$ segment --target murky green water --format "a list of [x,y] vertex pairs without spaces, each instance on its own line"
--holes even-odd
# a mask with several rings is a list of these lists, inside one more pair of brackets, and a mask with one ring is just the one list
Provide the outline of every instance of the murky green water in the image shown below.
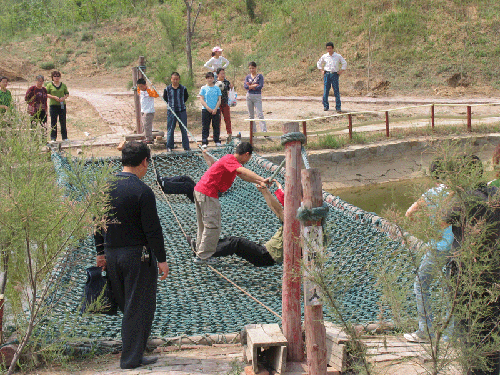
[[406,211],[417,198],[424,192],[431,182],[429,178],[419,178],[415,179],[369,185],[361,187],[355,187],[329,190],[330,193],[338,196],[345,201],[369,212],[374,212],[380,215],[384,209],[390,208],[393,203],[400,211]]

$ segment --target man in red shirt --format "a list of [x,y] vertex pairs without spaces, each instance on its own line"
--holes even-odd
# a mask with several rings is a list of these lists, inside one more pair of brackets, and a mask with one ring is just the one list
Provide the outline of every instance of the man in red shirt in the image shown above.
[[219,239],[221,228],[221,206],[218,198],[218,194],[227,191],[231,186],[237,176],[248,182],[257,184],[263,187],[270,181],[243,167],[252,157],[253,148],[251,144],[247,142],[242,142],[235,149],[234,154],[230,154],[226,155],[211,165],[194,188],[194,195],[196,207],[198,228],[195,264],[196,263],[200,264],[205,263],[210,264],[217,263],[216,259],[210,257],[215,253]]

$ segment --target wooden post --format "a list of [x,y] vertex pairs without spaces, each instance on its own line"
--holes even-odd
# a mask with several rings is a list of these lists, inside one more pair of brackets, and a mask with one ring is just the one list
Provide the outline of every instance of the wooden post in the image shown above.
[[[284,217],[284,234],[283,243],[284,249],[283,272],[282,301],[282,324],[283,332],[288,342],[288,348],[287,357],[289,361],[300,362],[304,361],[304,346],[301,331],[301,275],[300,277],[301,267],[300,224],[296,217],[297,210],[300,205],[301,190],[300,179],[301,157],[301,141],[293,141],[285,144],[285,157],[286,163],[285,184]],[[284,123],[283,130],[284,134],[300,131],[298,122]]]
[[386,137],[390,137],[389,126],[389,112],[387,111],[385,111],[385,115],[386,129]]
[[431,106],[431,126],[434,131],[435,121],[435,107],[433,103]]
[[352,114],[348,114],[348,125],[349,135],[349,139],[352,139]]
[[[305,301],[304,306],[307,357],[307,361],[309,370],[308,375],[325,375],[327,372],[327,367],[326,330],[323,323],[323,308],[320,300],[315,292],[314,285],[306,282],[305,281],[304,286]],[[302,170],[303,208],[309,209],[321,207],[323,202],[322,193],[322,187],[320,173],[318,169],[310,169],[306,170]],[[309,267],[314,261],[310,251],[321,251],[323,247],[323,237],[321,221],[308,221],[302,223],[302,233],[304,244],[304,261]]]
[[302,124],[303,134],[305,135],[306,139],[304,143],[305,144],[307,144],[307,128],[306,121],[303,121]]
[[467,131],[471,132],[472,131],[471,124],[471,105],[467,106]]
[[249,134],[250,141],[249,141],[252,146],[253,144],[253,131],[254,121],[252,121],[254,120],[250,121],[250,136]]
[[[134,103],[136,119],[136,134],[140,134],[143,133],[141,117],[141,108],[140,99],[136,89],[134,91]],[[139,78],[143,78],[143,75],[136,66],[132,70],[132,74],[133,86],[136,87],[136,83]],[[145,67],[145,60],[144,56],[139,56],[138,66]]]

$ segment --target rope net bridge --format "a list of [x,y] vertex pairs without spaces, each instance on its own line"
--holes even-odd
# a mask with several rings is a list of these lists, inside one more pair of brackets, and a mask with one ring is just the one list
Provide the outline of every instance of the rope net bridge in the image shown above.
[[[183,231],[194,237],[197,229],[195,206],[185,195],[164,195],[157,184],[154,169],[150,167],[143,181],[151,187],[156,194],[158,212],[162,225],[170,273],[166,281],[158,283],[157,306],[151,336],[168,337],[187,335],[220,334],[240,331],[244,325],[254,323],[280,323],[281,301],[282,265],[258,268],[235,256],[220,258],[221,262],[213,268],[245,290],[261,303],[257,302],[205,265],[194,265],[192,251],[184,237]],[[400,242],[391,239],[383,232],[384,220],[342,201],[337,197],[323,193],[330,210],[325,224],[331,238],[327,250],[332,262],[340,262],[341,272],[354,281],[348,290],[343,290],[341,298],[345,316],[352,321],[363,323],[378,320],[380,313],[380,292],[376,290],[374,272],[379,264],[401,246]],[[95,265],[94,239],[90,237],[81,243],[52,275],[64,286],[55,291],[51,298],[55,306],[48,320],[56,323],[62,331],[70,332],[75,335],[89,336],[88,329],[82,330],[80,326],[94,327],[90,332],[90,337],[98,339],[120,337],[121,315],[115,316],[95,315],[81,317],[82,322],[75,326],[74,322],[66,323],[64,317],[78,313],[85,280],[85,268]],[[237,178],[231,188],[220,198],[222,209],[222,236],[240,236],[264,244],[278,229],[280,222],[267,206],[264,199],[254,185]],[[196,182],[208,168],[199,151],[180,154],[153,154],[154,164],[161,176],[188,175]],[[270,176],[277,166],[255,154],[245,166],[263,176]],[[70,189],[64,178],[65,172],[70,166],[65,157],[54,152],[52,158],[61,183]],[[122,169],[120,158],[88,159],[86,166],[91,170],[109,162],[117,171]],[[212,151],[214,157],[219,158],[225,154],[234,152],[231,144]],[[284,170],[275,177],[283,184]],[[325,319],[333,320],[332,316],[325,310]],[[182,231],[177,222],[176,216],[182,226]]]

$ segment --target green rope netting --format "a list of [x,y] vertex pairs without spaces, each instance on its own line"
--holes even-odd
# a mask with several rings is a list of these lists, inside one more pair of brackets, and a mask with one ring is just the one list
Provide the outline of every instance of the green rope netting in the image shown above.
[[[157,307],[152,330],[152,336],[162,337],[237,332],[246,324],[257,323],[281,323],[277,317],[205,266],[195,265],[192,259],[192,252],[174,216],[175,212],[185,232],[194,237],[196,233],[196,217],[195,206],[183,195],[163,195],[155,182],[154,170],[151,166],[144,180],[155,191],[159,216],[162,224],[170,272],[166,281],[158,283]],[[380,222],[375,216],[347,204],[339,205],[338,198],[326,194],[330,213],[325,221],[331,239],[327,249],[332,261],[340,265],[341,274],[353,276],[353,282],[347,290],[342,290],[342,308],[347,319],[357,322],[376,321],[380,314],[380,293],[376,288],[372,270],[384,259],[400,246],[400,242],[391,240],[387,235],[379,230]],[[91,336],[95,338],[111,338],[120,336],[121,316],[84,316],[79,324],[69,323],[65,326],[63,315],[77,314],[85,281],[85,268],[95,264],[95,251],[92,238],[87,238],[54,273],[53,277],[66,287],[54,291],[50,302],[55,305],[49,320],[60,321],[60,328],[76,334],[82,325],[96,327]],[[263,244],[273,235],[280,225],[279,221],[267,206],[263,198],[254,185],[237,178],[234,184],[220,199],[222,210],[222,236],[241,236]],[[258,268],[235,256],[223,258],[215,268],[271,309],[281,315],[281,295],[282,265]],[[162,176],[187,175],[197,181],[208,168],[199,152],[160,154],[153,156],[156,167]],[[271,163],[255,155],[246,166],[262,176],[269,176]],[[54,153],[52,158],[58,174],[60,183],[71,189],[65,181],[65,171],[70,165],[62,155]],[[87,164],[89,170],[110,162],[116,171],[121,169],[120,158],[90,159]],[[233,151],[233,147],[230,145],[211,151],[217,159]],[[283,171],[276,177],[283,184]],[[326,319],[332,319],[325,310]]]

